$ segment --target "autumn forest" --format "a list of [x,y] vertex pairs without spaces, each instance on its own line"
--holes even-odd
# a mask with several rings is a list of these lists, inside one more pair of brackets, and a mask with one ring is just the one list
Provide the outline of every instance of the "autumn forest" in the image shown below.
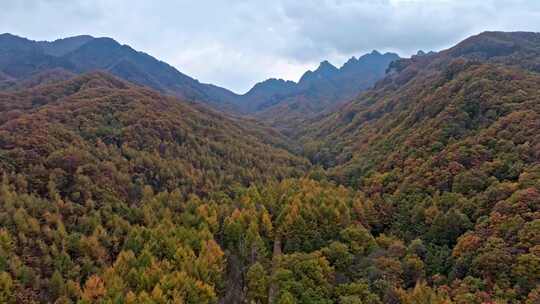
[[378,304],[425,304],[540,303],[540,34],[527,32],[484,32],[443,51],[416,54],[408,58],[376,51],[351,60],[338,69],[326,61],[296,82],[268,79],[242,95],[195,80],[163,62],[111,39],[78,36],[45,43],[7,34],[0,35],[0,303],[115,303]]

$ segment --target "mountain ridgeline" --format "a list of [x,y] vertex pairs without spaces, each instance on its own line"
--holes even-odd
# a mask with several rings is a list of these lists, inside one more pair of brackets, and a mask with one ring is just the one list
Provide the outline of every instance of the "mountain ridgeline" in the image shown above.
[[[338,102],[352,98],[382,78],[390,62],[399,58],[396,54],[381,54],[375,51],[358,59],[353,57],[339,70],[326,61],[316,70],[307,72],[298,83],[273,79],[258,84],[245,95],[238,95],[228,90],[212,85],[202,83],[180,72],[171,66],[152,57],[145,53],[137,51],[126,45],[122,45],[110,38],[96,38],[85,35],[56,40],[52,42],[42,41],[34,41],[4,33],[0,38],[0,51],[2,55],[0,59],[0,87],[20,87],[26,83],[36,83],[40,80],[66,79],[76,74],[99,70],[107,72],[128,81],[154,89],[162,93],[176,96],[188,100],[200,102],[221,110],[244,114],[261,112],[278,107],[287,107],[298,115],[315,114]],[[51,70],[55,71],[54,75],[50,75]]]
[[385,73],[391,62],[400,59],[398,55],[391,53],[380,54],[376,51],[358,58],[353,57],[338,69],[327,61],[323,61],[316,70],[306,72],[297,83],[274,79],[258,84],[244,96],[248,101],[243,103],[248,107],[246,112],[254,112],[259,119],[269,122],[272,126],[285,131],[291,132],[302,122],[323,112],[335,108],[340,104],[355,97],[363,91],[373,86],[376,82],[384,77]]
[[370,87],[377,81],[383,78],[386,70],[391,62],[400,58],[396,54],[388,53],[383,55],[375,51],[357,59],[353,57],[338,69],[327,61],[322,62],[316,70],[306,72],[297,83],[279,79],[269,79],[254,86],[244,97],[247,101],[242,103],[245,112],[261,112],[280,103],[297,103],[302,96],[309,100],[305,101],[314,107],[321,109],[331,103],[338,101],[346,101],[353,98],[360,92]]
[[296,82],[271,79],[258,84],[243,96],[201,83],[152,58],[108,39],[81,36],[50,42],[35,42],[3,34],[0,38],[0,303],[166,303],[349,304],[354,303],[429,304],[540,303],[540,33],[485,32],[467,39],[448,50],[418,54],[406,59],[376,52],[350,60],[338,69],[326,61]]
[[31,78],[54,69],[77,74],[99,70],[107,72],[131,82],[152,88],[162,93],[173,95],[185,99],[207,103],[222,109],[230,109],[234,106],[230,102],[229,98],[234,96],[233,92],[211,85],[202,83],[180,72],[171,66],[150,56],[145,53],[137,51],[126,45],[122,45],[110,38],[96,38],[89,36],[79,36],[57,40],[52,42],[33,41],[9,34],[1,34],[0,39],[0,71],[14,81]]

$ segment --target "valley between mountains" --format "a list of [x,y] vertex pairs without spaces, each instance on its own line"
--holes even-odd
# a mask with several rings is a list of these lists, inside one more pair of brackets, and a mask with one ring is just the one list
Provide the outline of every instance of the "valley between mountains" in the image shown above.
[[351,59],[339,68],[324,60],[316,70],[306,72],[298,82],[270,79],[260,82],[243,95],[191,78],[164,62],[109,38],[78,36],[47,42],[0,34],[0,303],[204,303],[395,304],[540,303],[540,34],[529,32],[482,32],[444,51],[417,54],[409,58],[376,51]]

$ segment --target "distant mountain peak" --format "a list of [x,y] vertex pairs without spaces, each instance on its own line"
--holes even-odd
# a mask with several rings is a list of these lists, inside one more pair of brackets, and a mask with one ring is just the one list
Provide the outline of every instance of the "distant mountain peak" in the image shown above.
[[15,36],[9,33],[2,33],[1,35],[0,33],[0,38],[3,38]]
[[340,71],[339,70],[339,69],[326,60],[323,60],[319,65],[317,69],[313,71],[307,71],[301,78],[299,82],[300,83],[304,83],[309,82],[315,79],[326,78],[331,77]]
[[28,39],[15,35],[8,33],[3,33],[5,34],[0,34],[0,48],[11,50],[12,50],[23,51],[21,50],[27,51],[31,48],[32,48],[34,42]]
[[56,43],[68,41],[82,40],[87,41],[94,39],[96,39],[97,38],[90,35],[75,35],[77,36],[73,36],[64,38],[60,38],[53,41],[41,41],[39,42]]
[[319,66],[315,72],[334,72],[338,70],[338,68],[331,64],[329,61],[325,60],[321,62]]
[[344,65],[345,67],[345,65],[353,63],[358,61],[357,57],[356,56],[353,56],[347,60],[347,61]]
[[62,56],[79,48],[85,44],[95,39],[97,39],[92,36],[88,35],[79,35],[77,36],[69,37],[55,40],[51,42],[47,41],[41,41],[37,42],[43,49],[46,54],[58,57]]
[[516,52],[531,52],[535,53],[540,43],[540,33],[530,32],[509,32],[487,31],[474,36],[469,37],[447,51],[453,56],[463,56],[487,59],[495,57],[504,57]]
[[288,94],[292,92],[296,89],[296,83],[292,81],[274,78],[271,78],[264,81],[258,83],[254,85],[254,87],[241,97],[250,100],[244,107],[252,111],[256,110],[258,106],[262,103],[263,104],[273,97],[278,96],[282,96]]
[[296,83],[292,81],[288,80],[281,79],[275,78],[270,78],[266,80],[265,80],[254,85],[254,87],[247,93],[245,94],[249,94],[251,92],[257,91],[258,89],[271,87],[288,86],[294,86]]
[[374,50],[370,53],[367,53],[359,57],[356,61],[373,60],[373,59],[378,60],[380,60],[377,58],[388,57],[398,59],[399,57],[399,55],[395,53],[390,52],[382,53],[376,50]]
[[14,39],[29,40],[27,39],[10,33],[2,33],[1,35],[0,33],[0,38],[7,38]]
[[373,70],[373,68],[380,71],[381,65],[386,66],[392,61],[397,60],[400,58],[398,54],[388,52],[383,54],[375,50],[370,53],[365,54],[357,58],[353,56],[340,68],[340,72],[353,73],[364,73],[368,70]]
[[95,39],[96,37],[89,35],[84,34],[82,35],[77,35],[61,39],[58,39],[54,41],[64,40],[81,39]]
[[283,83],[292,82],[294,81],[286,80],[285,80],[281,78],[270,78],[262,82],[265,83],[265,82],[272,83]]

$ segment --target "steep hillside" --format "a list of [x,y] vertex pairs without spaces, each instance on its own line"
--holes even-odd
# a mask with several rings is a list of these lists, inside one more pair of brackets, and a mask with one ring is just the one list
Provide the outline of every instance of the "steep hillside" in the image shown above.
[[[448,50],[436,53],[399,60],[390,65],[390,74],[371,90],[352,101],[345,104],[335,112],[318,118],[303,133],[305,139],[315,138],[312,142],[314,148],[322,141],[327,147],[332,147],[332,151],[321,151],[313,157],[331,167],[349,162],[354,151],[361,146],[365,149],[374,149],[372,143],[392,135],[404,138],[412,134],[422,139],[424,143],[440,135],[446,124],[460,124],[456,116],[464,113],[455,112],[454,108],[465,112],[464,107],[479,107],[480,97],[488,99],[480,110],[487,111],[496,106],[508,107],[511,105],[493,99],[507,99],[501,94],[511,94],[516,92],[523,94],[522,98],[534,98],[534,85],[528,84],[525,79],[535,77],[533,64],[540,56],[534,57],[535,47],[523,47],[522,36],[538,37],[540,34],[528,33],[511,33],[488,32],[470,38]],[[461,136],[470,135],[495,123],[500,116],[493,117],[489,120],[477,113],[467,113],[470,120],[481,120],[481,124],[467,123],[464,130],[455,131]],[[509,44],[514,51],[498,56],[490,56],[498,49],[506,49]],[[446,136],[444,144],[451,137],[456,137],[453,133]],[[330,163],[325,163],[324,158],[335,159]],[[472,89],[456,92],[471,85]],[[540,43],[536,43],[536,50],[540,49]],[[528,39],[529,46],[535,39]],[[398,147],[391,145],[387,146],[393,149]],[[405,144],[403,140],[393,140]],[[474,47],[469,46],[475,40]],[[528,107],[526,103],[519,107]],[[508,110],[503,114],[508,114],[512,111]],[[495,46],[493,41],[500,41]],[[452,115],[451,119],[444,115]],[[418,128],[418,133],[412,128]]]
[[[189,106],[173,98],[164,97],[152,91],[136,87],[105,74],[88,74],[66,82],[8,94],[0,94],[0,145],[1,167],[5,172],[20,173],[27,175],[39,174],[29,183],[31,188],[40,193],[47,193],[47,185],[51,179],[61,181],[66,196],[77,195],[80,200],[97,199],[95,195],[109,195],[133,199],[137,197],[144,185],[152,185],[157,191],[181,189],[184,194],[194,193],[203,194],[213,190],[227,190],[226,185],[247,185],[255,182],[288,176],[305,168],[306,163],[284,150],[270,146],[287,146],[283,139],[251,122],[227,118],[204,108]],[[91,178],[96,188],[82,188],[76,181]],[[59,173],[56,177],[40,175],[39,171]]]
[[[244,186],[269,183],[288,177],[301,175],[308,167],[307,161],[288,153],[289,143],[274,131],[262,128],[252,121],[226,117],[206,108],[190,104],[129,83],[104,73],[90,73],[70,79],[19,91],[0,93],[0,266],[0,303],[45,303],[73,301],[91,301],[101,294],[93,284],[103,282],[96,275],[113,266],[113,261],[141,253],[132,246],[137,234],[153,227],[147,220],[168,223],[148,202],[154,193],[167,196],[168,204],[178,204],[175,213],[187,206],[189,200],[212,197],[222,197]],[[169,239],[175,247],[182,243],[186,246],[204,247],[199,266],[202,271],[213,273],[213,256],[221,250],[207,230],[178,225],[168,230],[177,235]],[[194,297],[188,303],[202,303],[216,298],[215,279],[184,273],[174,284],[177,288],[194,288],[184,298]],[[169,276],[174,274],[168,266],[162,265]],[[191,233],[192,242],[185,243]]]
[[472,280],[484,285],[480,289],[491,295],[497,290],[501,290],[503,301],[521,303],[540,281],[538,276],[523,273],[526,269],[539,261],[538,248],[540,240],[529,238],[540,222],[540,75],[535,74],[540,34],[487,32],[469,39],[446,51],[399,61],[392,65],[391,74],[362,96],[310,125],[303,136],[307,153],[313,162],[325,166],[333,179],[363,192],[374,209],[373,233],[391,234],[407,241],[419,238],[428,243],[432,252],[438,251],[442,260],[427,267],[435,267],[450,286],[471,290]]
[[0,90],[8,92],[12,92],[20,90],[29,89],[42,85],[52,84],[70,79],[76,76],[76,74],[61,68],[52,68],[39,72],[37,72],[23,79],[6,78],[4,81],[0,80]]

